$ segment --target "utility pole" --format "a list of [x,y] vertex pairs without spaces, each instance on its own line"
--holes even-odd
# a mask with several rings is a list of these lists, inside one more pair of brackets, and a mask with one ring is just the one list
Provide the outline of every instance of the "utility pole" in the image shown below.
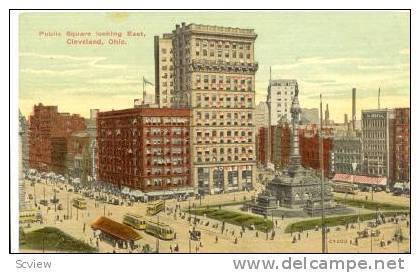
[[321,221],[322,243],[322,253],[327,253],[326,238],[325,216],[324,192],[324,176],[323,167],[324,169],[323,162],[323,132],[322,134],[323,121],[322,98],[322,94],[320,94],[320,122],[319,139],[319,143],[320,149],[319,147],[320,158],[321,180],[321,209],[322,207],[321,216]]

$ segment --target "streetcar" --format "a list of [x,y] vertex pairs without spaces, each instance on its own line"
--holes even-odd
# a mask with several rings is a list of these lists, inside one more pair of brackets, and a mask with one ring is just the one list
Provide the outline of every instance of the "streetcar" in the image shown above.
[[72,201],[73,206],[77,208],[82,210],[87,209],[87,203],[85,199],[83,198],[74,198]]
[[24,210],[19,213],[19,222],[20,224],[37,223],[37,222],[40,223],[42,222],[42,216],[40,211],[36,210]]
[[136,229],[140,230],[144,230],[146,227],[146,221],[143,216],[131,213],[128,213],[123,216],[123,223]]
[[147,215],[151,215],[149,216],[155,215],[161,211],[164,210],[165,205],[165,201],[161,200],[156,200],[158,201],[153,201],[149,203],[148,202],[147,209]]
[[332,185],[331,185],[334,192],[346,193],[349,194],[357,194],[359,190],[357,185],[344,183],[332,183]]
[[174,239],[174,229],[170,226],[166,224],[161,222],[147,221],[146,224],[145,232],[155,237],[159,238],[163,240],[170,240]]

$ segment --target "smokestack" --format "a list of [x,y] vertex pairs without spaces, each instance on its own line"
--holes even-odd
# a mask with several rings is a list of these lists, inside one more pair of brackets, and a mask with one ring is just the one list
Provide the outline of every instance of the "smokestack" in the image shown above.
[[352,91],[352,129],[355,130],[356,113],[356,88],[353,88]]
[[381,90],[379,87],[378,94],[378,109],[382,108],[380,106],[380,100]]

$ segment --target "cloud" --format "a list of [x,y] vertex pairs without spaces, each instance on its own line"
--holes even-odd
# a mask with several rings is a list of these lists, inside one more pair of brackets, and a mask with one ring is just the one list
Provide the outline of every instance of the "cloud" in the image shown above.
[[20,72],[25,73],[33,74],[38,75],[44,75],[55,76],[59,75],[66,76],[74,75],[83,73],[86,70],[80,69],[72,69],[59,71],[55,70],[39,69],[21,69]]

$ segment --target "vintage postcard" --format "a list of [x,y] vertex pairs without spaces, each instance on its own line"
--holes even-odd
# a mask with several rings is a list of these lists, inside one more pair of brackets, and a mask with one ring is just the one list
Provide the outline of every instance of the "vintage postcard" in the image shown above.
[[18,134],[19,154],[19,179],[12,183],[19,193],[19,218],[18,229],[19,253],[400,253],[411,253],[410,162],[410,10],[362,11],[321,10],[271,11],[133,11],[124,12],[104,11],[26,11],[18,14],[19,102]]

